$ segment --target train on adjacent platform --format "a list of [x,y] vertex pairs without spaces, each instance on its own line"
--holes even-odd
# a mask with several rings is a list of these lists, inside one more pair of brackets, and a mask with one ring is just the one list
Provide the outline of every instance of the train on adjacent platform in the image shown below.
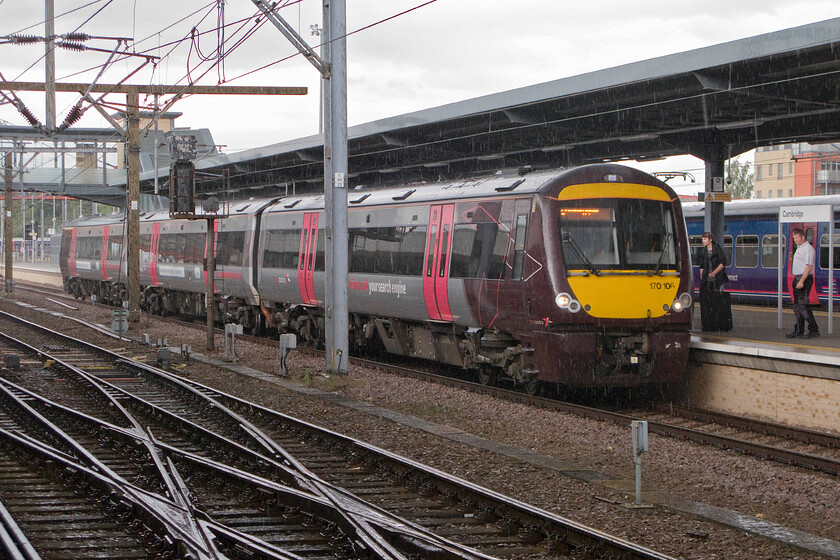
[[[775,304],[778,300],[779,245],[779,211],[781,207],[812,205],[833,205],[835,225],[833,263],[836,279],[840,274],[840,196],[829,195],[794,199],[787,198],[738,200],[724,203],[724,240],[718,240],[727,254],[729,281],[724,288],[735,299],[745,303]],[[782,223],[782,261],[783,293],[789,295],[792,276],[789,266],[795,249],[789,232],[796,227],[803,229],[807,240],[817,251],[814,285],[810,297],[812,304],[827,304],[829,296],[829,222]],[[704,227],[704,203],[689,202],[683,204],[692,256],[695,267],[695,286],[699,286],[699,252],[703,250],[701,237]],[[838,293],[835,280],[834,300],[839,301]]]
[[[351,347],[370,348],[462,366],[485,383],[504,379],[533,392],[543,384],[571,387],[626,387],[672,383],[683,377],[688,357],[693,297],[693,280],[685,222],[677,195],[665,183],[640,171],[619,165],[599,164],[558,171],[495,176],[458,182],[377,189],[354,189],[348,191],[349,271],[347,288]],[[218,221],[213,237],[216,262],[216,316],[254,331],[293,332],[305,343],[319,344],[324,330],[325,249],[324,196],[291,196],[267,200],[249,200],[231,206],[230,216]],[[144,311],[195,317],[204,316],[207,242],[206,220],[171,219],[166,211],[140,215],[140,279]],[[99,300],[118,304],[126,299],[125,226],[121,216],[117,219],[98,217],[71,224],[63,229],[60,263],[65,289],[81,299],[95,293]]]

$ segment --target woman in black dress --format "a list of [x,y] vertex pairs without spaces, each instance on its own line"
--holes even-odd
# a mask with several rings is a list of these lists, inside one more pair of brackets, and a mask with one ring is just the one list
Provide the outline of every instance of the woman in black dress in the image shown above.
[[714,241],[714,235],[710,232],[704,232],[701,238],[705,249],[702,253],[702,260],[700,266],[700,275],[701,279],[700,296],[702,331],[719,330],[731,330],[731,307],[728,300],[722,291],[722,287],[728,280],[725,269],[727,264],[726,255],[722,247]]

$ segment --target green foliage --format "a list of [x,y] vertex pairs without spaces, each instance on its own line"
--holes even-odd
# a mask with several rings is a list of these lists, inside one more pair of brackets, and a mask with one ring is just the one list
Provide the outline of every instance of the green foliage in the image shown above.
[[[53,203],[52,199],[37,199],[33,201],[27,192],[27,198],[25,202],[25,217],[22,211],[24,205],[19,198],[13,201],[13,237],[19,238],[24,237],[24,233],[27,228],[31,228],[33,220],[39,226],[35,229],[39,234],[43,208],[44,232],[53,227],[59,233],[64,223],[63,219],[65,211],[63,207],[66,203],[66,216],[67,222],[76,219],[79,215],[90,216],[93,212],[93,203],[76,199],[68,199],[67,201],[57,200]],[[113,208],[104,204],[99,204],[97,211],[101,214],[112,212]]]
[[747,199],[752,198],[754,183],[754,176],[750,169],[751,163],[747,161],[742,162],[737,158],[733,158],[728,161],[725,167],[726,183],[725,190],[732,194],[732,199]]

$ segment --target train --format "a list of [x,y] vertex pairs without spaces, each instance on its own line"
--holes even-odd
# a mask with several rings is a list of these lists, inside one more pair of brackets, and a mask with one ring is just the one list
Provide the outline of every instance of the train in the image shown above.
[[[729,281],[724,288],[737,302],[757,304],[776,304],[778,300],[779,242],[779,211],[781,207],[800,205],[833,205],[835,225],[833,263],[835,278],[840,275],[840,231],[836,230],[840,222],[840,195],[828,195],[794,199],[787,198],[735,200],[724,203],[724,239],[719,241],[727,255]],[[792,276],[789,265],[795,250],[790,233],[796,226],[804,230],[807,241],[816,249],[815,281],[810,296],[810,302],[815,305],[827,305],[829,298],[829,222],[782,223],[783,293],[789,295]],[[695,286],[699,286],[700,251],[704,250],[700,238],[704,228],[704,203],[685,202],[683,206],[689,237],[689,243],[694,265]],[[840,300],[835,281],[834,301]]]
[[[663,182],[638,170],[616,164],[597,164],[561,170],[504,173],[461,181],[348,190],[348,281],[349,339],[352,349],[379,351],[456,365],[483,383],[510,383],[531,393],[552,384],[559,388],[634,387],[673,383],[681,379],[687,366],[693,301],[693,278],[685,223],[678,195]],[[303,344],[319,345],[324,337],[325,242],[324,194],[244,201],[232,205],[228,216],[215,222],[215,316],[254,332],[295,333]],[[147,312],[195,317],[205,316],[207,220],[171,219],[167,211],[140,214],[140,258],[141,308]],[[126,299],[125,224],[120,218],[97,217],[66,225],[62,233],[60,264],[65,290],[81,299],[95,293],[98,300],[118,304]]]

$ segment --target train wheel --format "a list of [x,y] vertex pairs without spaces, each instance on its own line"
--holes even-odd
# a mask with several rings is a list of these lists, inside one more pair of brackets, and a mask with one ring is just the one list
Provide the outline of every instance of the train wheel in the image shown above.
[[486,386],[491,386],[495,384],[497,380],[497,374],[494,368],[487,366],[481,366],[476,372],[476,376],[479,383]]
[[530,396],[538,396],[541,392],[543,387],[542,382],[536,379],[531,379],[523,383],[524,392]]

